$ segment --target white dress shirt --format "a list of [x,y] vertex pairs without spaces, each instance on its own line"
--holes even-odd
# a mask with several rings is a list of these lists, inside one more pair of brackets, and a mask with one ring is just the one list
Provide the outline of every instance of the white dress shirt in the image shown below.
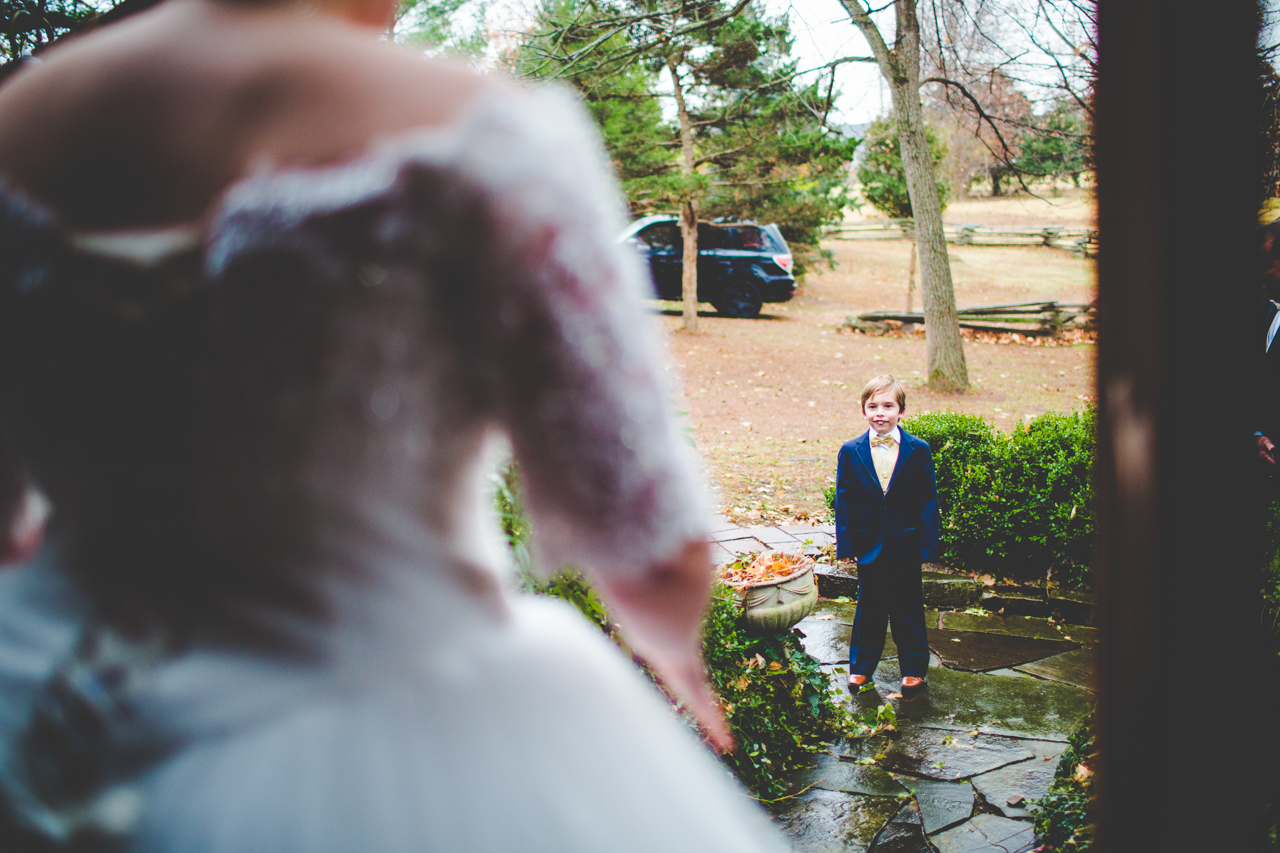
[[[901,431],[896,425],[892,430],[884,435],[893,439],[894,445],[882,444],[870,447],[882,490],[887,492],[892,476],[892,472],[896,463],[901,444]],[[874,439],[880,435],[873,429],[869,429],[870,439]]]

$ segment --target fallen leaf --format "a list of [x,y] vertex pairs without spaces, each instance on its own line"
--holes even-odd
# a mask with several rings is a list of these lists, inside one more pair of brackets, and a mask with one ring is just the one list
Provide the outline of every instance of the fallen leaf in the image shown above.
[[759,654],[757,654],[754,659],[757,665],[761,667],[765,667],[766,663],[765,659]]
[[1011,807],[1021,807],[1026,802],[1026,798],[1022,795],[1014,795],[1009,797],[1006,802]]
[[814,617],[815,621],[825,621],[834,619],[834,615],[830,614],[821,614]]
[[993,576],[987,574],[983,574],[980,579],[983,585],[988,586],[994,586],[996,582]]
[[1074,779],[1079,782],[1086,782],[1093,774],[1092,770],[1085,764],[1081,762],[1077,767],[1073,776]]
[[777,661],[773,661],[768,664],[767,669],[770,671],[779,671],[784,668],[781,663]]
[[899,692],[894,692],[889,694],[886,698],[890,700],[902,698],[902,694]]

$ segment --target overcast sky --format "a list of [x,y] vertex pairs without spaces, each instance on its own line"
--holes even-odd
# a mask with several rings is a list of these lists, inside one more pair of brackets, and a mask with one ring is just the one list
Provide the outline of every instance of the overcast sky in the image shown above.
[[[770,14],[788,13],[794,38],[793,55],[800,59],[802,68],[814,68],[843,56],[870,56],[870,48],[838,0],[765,0]],[[841,93],[836,106],[843,122],[853,124],[871,121],[889,107],[889,95],[875,63],[849,63],[837,69],[836,84]],[[888,32],[892,32],[892,15],[887,20]]]

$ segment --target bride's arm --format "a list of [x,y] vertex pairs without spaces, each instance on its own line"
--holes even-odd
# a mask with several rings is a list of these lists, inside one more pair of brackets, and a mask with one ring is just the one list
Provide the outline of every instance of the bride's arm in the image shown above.
[[717,746],[729,746],[723,718],[706,685],[700,654],[700,629],[713,577],[706,532],[710,518],[693,452],[672,415],[663,349],[644,296],[649,284],[637,257],[617,240],[623,225],[622,206],[594,133],[582,112],[560,97],[522,96],[512,111],[506,151],[492,159],[502,159],[491,221],[493,249],[476,282],[498,290],[477,296],[487,308],[496,362],[492,368],[493,408],[512,438],[534,529],[534,552],[545,570],[569,565],[587,570],[619,621],[629,642],[701,722]]
[[605,574],[598,577],[602,593],[635,651],[657,671],[666,686],[681,699],[706,732],[709,741],[720,750],[731,750],[734,745],[719,704],[708,687],[701,657],[701,625],[712,580],[709,544],[705,540],[689,541],[671,559],[655,564],[639,576],[617,577]]

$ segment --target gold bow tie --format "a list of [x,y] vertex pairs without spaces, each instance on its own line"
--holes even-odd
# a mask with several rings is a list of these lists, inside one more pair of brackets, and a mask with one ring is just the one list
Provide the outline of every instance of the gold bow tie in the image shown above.
[[871,447],[876,447],[883,444],[891,447],[897,443],[892,436],[876,436],[871,438]]

